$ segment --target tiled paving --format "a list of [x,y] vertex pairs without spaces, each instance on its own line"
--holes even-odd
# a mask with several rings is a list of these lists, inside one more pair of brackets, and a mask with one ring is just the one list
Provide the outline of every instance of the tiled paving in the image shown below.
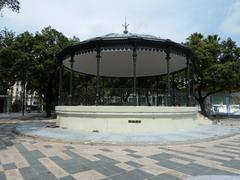
[[8,179],[13,180],[25,179],[29,180],[46,179],[60,179],[69,180],[73,179],[88,180],[106,179],[127,180],[139,180],[143,179],[156,180],[172,180],[187,179],[195,176],[214,175],[218,175],[239,176],[240,180],[240,134],[225,138],[206,142],[202,142],[191,144],[151,146],[152,145],[140,146],[106,145],[63,144],[65,143],[49,142],[36,139],[15,136],[11,131],[16,124],[3,122],[0,125],[0,180]]

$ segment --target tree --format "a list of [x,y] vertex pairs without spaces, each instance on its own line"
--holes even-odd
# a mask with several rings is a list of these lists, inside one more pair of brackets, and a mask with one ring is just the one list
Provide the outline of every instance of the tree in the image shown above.
[[31,66],[28,71],[29,71],[29,77],[28,81],[29,87],[36,91],[45,102],[45,107],[48,118],[51,114],[51,110],[53,110],[57,102],[58,93],[57,89],[58,81],[58,73],[57,69],[56,56],[63,48],[72,43],[72,41],[70,40],[61,33],[56,30],[51,28],[52,27],[48,27],[43,29],[40,33],[36,33],[34,45],[33,50],[34,58],[32,62]]
[[15,34],[11,31],[7,31],[9,30],[5,29],[0,32],[0,86],[2,86],[2,89],[5,91],[11,86],[14,78],[12,74],[12,66],[14,62],[15,58],[15,54],[12,52],[11,47],[15,39]]
[[[24,90],[26,83],[28,90],[36,91],[45,103],[45,108],[47,113],[47,117],[51,115],[51,111],[57,103],[58,92],[57,88],[58,84],[58,73],[57,68],[56,55],[66,46],[79,41],[79,39],[75,37],[73,39],[69,39],[59,32],[51,27],[47,27],[40,32],[33,34],[26,32],[22,33],[15,37],[13,33],[6,30],[0,33],[0,81],[1,85],[3,85],[6,92],[16,81],[21,81],[23,85]],[[25,93],[25,90],[22,91]]]
[[18,35],[12,45],[12,49],[17,55],[14,66],[16,78],[16,80],[22,81],[24,83],[28,81],[31,77],[30,76],[29,68],[30,69],[35,58],[34,53],[34,49],[35,42],[34,35],[28,32],[24,32],[24,33]]
[[197,92],[196,100],[199,102],[201,109],[202,114],[207,115],[205,105],[205,101],[207,97],[216,93],[221,92],[231,92],[239,89],[240,85],[240,74],[239,67],[240,69],[239,49],[236,45],[236,43],[230,39],[220,42],[220,38],[216,35],[212,35],[205,38],[201,33],[195,33],[190,36],[187,40],[186,44],[194,50],[199,60],[195,64],[197,75],[195,81],[195,89]]
[[11,9],[12,11],[19,12],[20,6],[20,2],[17,0],[0,0],[0,13],[4,7],[7,7]]
[[16,76],[15,81],[21,81],[22,89],[22,109],[22,115],[24,115],[25,94],[26,90],[26,86],[27,82],[31,80],[30,71],[29,71],[31,68],[35,57],[33,53],[33,49],[35,41],[34,39],[34,35],[28,32],[24,32],[16,37],[15,40],[12,44],[12,52],[13,52],[17,55],[15,59],[15,62],[12,68],[14,69],[15,75]]
[[[5,95],[7,94],[7,90],[14,84],[15,80],[15,74],[13,68],[15,61],[16,57],[16,53],[12,51],[12,43],[13,43],[15,39],[15,34],[11,31],[7,31],[9,30],[5,29],[0,32],[0,93],[1,95]],[[0,98],[0,112],[2,112],[3,111],[4,99]]]

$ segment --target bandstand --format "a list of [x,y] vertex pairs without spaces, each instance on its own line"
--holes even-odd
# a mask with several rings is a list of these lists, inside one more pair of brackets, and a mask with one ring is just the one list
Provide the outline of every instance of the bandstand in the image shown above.
[[[195,127],[196,122],[197,112],[194,101],[193,79],[194,77],[194,63],[197,59],[191,49],[183,45],[172,41],[168,39],[162,39],[157,36],[128,33],[126,23],[123,34],[118,34],[114,33],[99,37],[93,38],[65,48],[58,54],[59,74],[59,104],[56,108],[57,116],[57,123],[60,127],[90,132],[142,133],[151,133],[168,132]],[[88,85],[82,86],[77,86],[84,81]]]

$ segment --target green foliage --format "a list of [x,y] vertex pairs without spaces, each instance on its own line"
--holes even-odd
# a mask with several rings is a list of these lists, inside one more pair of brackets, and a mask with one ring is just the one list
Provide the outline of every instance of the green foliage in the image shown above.
[[58,93],[57,89],[58,75],[56,60],[56,55],[65,47],[78,41],[78,38],[69,39],[59,32],[51,27],[47,27],[40,32],[33,34],[26,32],[22,33],[15,37],[14,33],[9,31],[5,30],[0,33],[0,83],[7,89],[13,85],[17,81],[27,82],[27,88],[30,90],[36,91],[39,95],[44,101],[46,105],[46,109],[49,116],[52,108],[56,104]]
[[0,93],[6,93],[7,89],[13,85],[15,81],[15,77],[16,77],[13,69],[16,57],[17,57],[17,55],[14,51],[13,52],[11,47],[15,39],[15,35],[13,32],[9,31],[6,29],[5,29],[0,32],[0,86],[2,86],[2,91],[4,91]]
[[[195,65],[197,71],[197,75],[195,85],[196,85],[195,89],[198,93],[196,98],[199,102],[203,114],[206,114],[205,109],[204,102],[207,97],[212,94],[219,92],[232,92],[240,90],[240,48],[236,44],[236,43],[229,38],[221,42],[219,37],[216,35],[211,35],[205,38],[202,34],[196,33],[187,38],[186,44],[194,50],[198,58],[197,64],[196,62]],[[206,94],[202,93],[206,91]]]
[[41,98],[42,97],[46,104],[47,113],[49,114],[51,109],[56,105],[57,99],[57,90],[58,74],[56,60],[56,56],[63,48],[72,43],[72,41],[70,40],[61,33],[56,30],[51,28],[52,27],[48,27],[43,29],[40,33],[36,33],[34,38],[33,53],[34,57],[31,65],[28,70],[29,74],[28,82],[28,86],[32,89],[38,92]]
[[15,59],[15,63],[13,67],[14,73],[15,71],[16,80],[22,81],[23,83],[29,81],[30,78],[31,80],[31,75],[29,69],[31,68],[34,61],[34,53],[33,55],[34,49],[34,35],[28,32],[26,32],[17,36],[12,44],[11,49],[12,47],[12,53],[13,51],[17,55]]
[[9,31],[6,29],[5,29],[1,31],[0,34],[0,49],[8,47],[11,45],[15,38],[15,33],[11,31]]
[[0,0],[0,13],[4,7],[7,7],[11,9],[12,11],[19,12],[20,8],[20,2],[17,0]]

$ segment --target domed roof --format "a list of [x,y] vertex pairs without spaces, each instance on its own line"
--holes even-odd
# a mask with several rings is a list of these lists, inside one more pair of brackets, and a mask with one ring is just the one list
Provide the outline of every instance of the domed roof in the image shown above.
[[117,38],[132,37],[142,38],[157,39],[161,39],[161,38],[156,36],[144,34],[130,33],[118,34],[120,33],[112,33],[108,34],[102,37],[105,38]]
[[167,74],[166,53],[168,52],[171,59],[171,65],[169,69],[169,73],[181,71],[186,67],[186,58],[189,53],[193,55],[192,50],[182,44],[166,39],[151,35],[132,33],[128,32],[125,24],[125,31],[122,33],[112,33],[86,40],[74,45],[69,46],[63,49],[58,55],[59,60],[67,69],[71,69],[71,58],[74,57],[74,65],[73,70],[82,74],[97,75],[96,66],[97,68],[97,53],[100,53],[101,60],[100,67],[100,76],[107,77],[132,77],[133,50],[135,47],[137,52],[136,71],[136,77],[142,77],[162,75]]
[[83,41],[84,42],[95,40],[101,39],[106,40],[123,39],[133,38],[142,39],[157,41],[161,41],[164,40],[159,37],[151,35],[145,34],[129,33],[108,33],[110,34],[106,34],[106,35],[93,38]]

